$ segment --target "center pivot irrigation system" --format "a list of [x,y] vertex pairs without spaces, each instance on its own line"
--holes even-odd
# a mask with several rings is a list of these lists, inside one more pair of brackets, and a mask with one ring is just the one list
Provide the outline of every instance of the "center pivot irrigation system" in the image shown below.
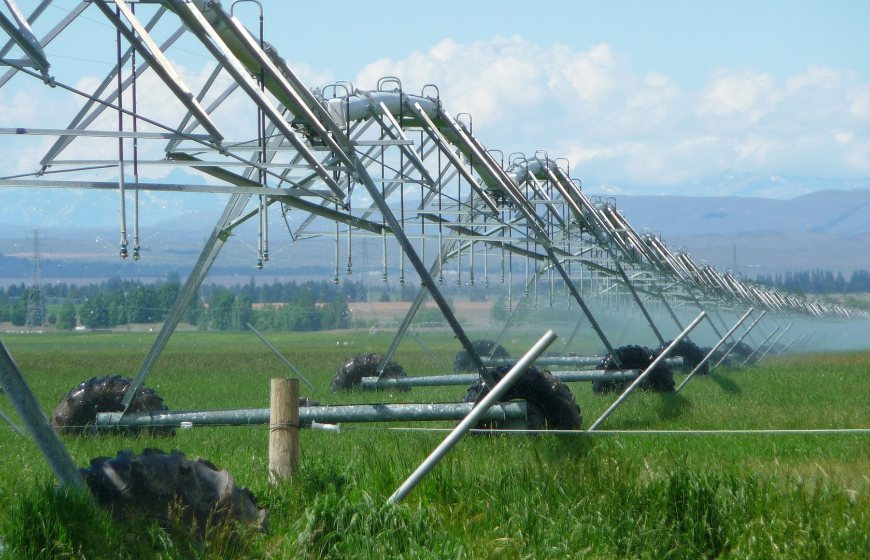
[[[696,262],[686,252],[671,250],[659,236],[634,230],[610,199],[590,198],[571,175],[569,161],[542,152],[509,154],[487,148],[473,135],[471,115],[451,115],[433,83],[418,93],[406,91],[397,77],[382,77],[375,90],[359,90],[347,81],[311,89],[263,37],[263,12],[259,9],[259,32],[250,32],[233,12],[241,7],[207,0],[92,0],[59,9],[51,0],[41,0],[27,17],[9,0],[3,0],[0,22],[7,39],[0,47],[0,94],[26,82],[42,81],[54,112],[71,107],[65,126],[0,128],[1,139],[21,154],[40,154],[21,173],[0,178],[0,188],[111,190],[118,192],[121,257],[142,258],[138,199],[143,192],[219,193],[230,196],[151,349],[133,379],[95,378],[72,390],[60,407],[73,408],[95,390],[112,393],[103,415],[82,419],[75,410],[55,412],[55,425],[107,424],[139,427],[268,422],[268,410],[172,413],[143,386],[188,306],[231,235],[244,223],[257,221],[256,267],[268,266],[270,247],[316,235],[334,238],[334,281],[354,271],[354,240],[375,238],[382,246],[382,279],[398,274],[398,283],[419,282],[419,292],[385,353],[357,356],[341,370],[332,386],[374,388],[473,383],[464,404],[304,408],[301,422],[411,420],[461,418],[506,372],[511,361],[501,343],[526,308],[537,306],[541,292],[548,305],[578,310],[565,345],[566,354],[580,331],[591,328],[606,356],[543,356],[536,364],[587,368],[550,374],[533,366],[506,396],[529,404],[505,404],[489,418],[526,417],[529,426],[578,429],[580,412],[564,381],[593,381],[597,391],[619,390],[622,394],[592,430],[635,388],[675,390],[668,355],[680,356],[689,374],[708,370],[737,352],[745,362],[808,343],[818,332],[797,325],[868,318],[866,313],[812,302],[749,283]],[[456,367],[471,374],[407,377],[392,358],[427,298],[433,300],[461,346]],[[505,284],[511,314],[495,341],[472,341],[443,295],[445,281],[462,286]],[[114,64],[102,81],[84,80],[75,64],[50,59],[45,49],[85,35],[82,30],[107,34],[92,37],[95,53],[114,47]],[[656,351],[638,346],[613,347],[612,336],[593,311],[617,305],[635,310],[658,343]],[[714,335],[715,345],[705,351],[688,341],[687,334],[704,321]],[[207,72],[191,78],[171,61],[192,56],[208,59]],[[764,317],[773,328],[753,352],[743,341]],[[282,215],[289,237],[277,242],[270,229],[270,212]],[[189,177],[191,182],[159,182],[153,176]],[[287,215],[303,216],[292,229]]]

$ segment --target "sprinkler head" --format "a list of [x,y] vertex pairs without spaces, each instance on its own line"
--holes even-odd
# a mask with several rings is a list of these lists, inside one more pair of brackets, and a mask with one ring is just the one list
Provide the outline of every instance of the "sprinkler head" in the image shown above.
[[263,261],[262,259],[258,259],[257,262],[256,266],[258,270],[262,270],[264,266]]
[[128,256],[128,252],[126,244],[122,245],[121,245],[120,251],[119,254],[122,259],[126,259]]

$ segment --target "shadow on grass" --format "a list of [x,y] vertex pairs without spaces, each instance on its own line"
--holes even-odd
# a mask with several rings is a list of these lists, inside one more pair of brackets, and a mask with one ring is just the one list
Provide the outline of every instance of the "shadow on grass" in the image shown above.
[[679,394],[670,393],[662,394],[656,410],[659,420],[668,420],[680,418],[692,409],[692,402]]
[[[661,420],[668,420],[677,419],[688,413],[693,406],[690,400],[679,394],[671,393],[658,393],[659,400],[654,409],[654,415],[652,410],[642,412],[641,417],[630,418],[620,417],[614,421],[613,427],[602,425],[601,429],[638,430],[642,430],[657,427]],[[592,423],[595,419],[591,419],[588,423]]]
[[642,419],[620,419],[617,425],[615,421],[613,426],[608,426],[606,422],[601,425],[599,429],[604,430],[610,429],[617,430],[642,430],[650,428],[657,425],[657,420],[649,418],[644,418]]
[[742,394],[742,389],[732,379],[723,376],[719,374],[713,374],[708,377],[718,385],[721,389],[727,393],[732,394]]
[[[586,437],[574,437],[570,435],[560,435],[554,434],[551,436],[545,436],[553,439],[547,444],[541,445],[537,448],[541,455],[542,461],[547,462],[566,461],[573,461],[589,457],[594,451],[598,444],[592,438]],[[584,425],[582,429],[587,428]]]

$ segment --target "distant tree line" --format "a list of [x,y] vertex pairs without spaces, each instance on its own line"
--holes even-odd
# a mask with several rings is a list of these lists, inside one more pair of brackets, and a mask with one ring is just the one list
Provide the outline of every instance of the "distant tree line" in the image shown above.
[[870,270],[858,270],[853,272],[847,281],[842,272],[835,273],[824,270],[807,271],[790,272],[762,275],[757,276],[756,280],[762,284],[788,292],[802,294],[860,293],[865,292],[870,292]]
[[[203,330],[245,330],[248,324],[266,330],[310,331],[350,327],[348,301],[366,300],[367,291],[361,283],[345,282],[339,285],[324,281],[255,283],[252,279],[249,283],[232,286],[205,285],[192,297],[182,320]],[[80,325],[92,329],[110,328],[135,323],[163,322],[180,294],[181,284],[177,274],[170,273],[165,281],[154,284],[145,284],[139,281],[116,278],[83,286],[63,283],[46,284],[40,288],[41,296],[51,310],[46,321],[69,331]],[[8,321],[17,326],[25,325],[30,288],[22,283],[0,289],[0,322]]]

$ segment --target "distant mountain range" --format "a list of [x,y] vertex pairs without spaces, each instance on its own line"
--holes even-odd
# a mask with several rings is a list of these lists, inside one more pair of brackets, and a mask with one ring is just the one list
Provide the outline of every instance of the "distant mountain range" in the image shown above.
[[597,185],[590,183],[589,192],[597,192],[620,196],[629,196],[638,195],[655,190],[662,194],[672,196],[707,197],[747,197],[786,200],[813,193],[829,191],[847,191],[861,189],[870,189],[870,177],[849,179],[843,178],[822,178],[776,174],[744,173],[725,173],[721,175],[692,181],[679,185],[656,188],[640,185]]
[[620,196],[615,199],[616,207],[623,211],[631,224],[638,229],[646,228],[661,231],[664,237],[706,234],[731,235],[747,233],[816,233],[847,237],[870,233],[870,188],[861,190],[817,192],[786,200],[752,197],[723,196],[709,197],[662,196]]
[[[642,196],[618,195],[611,199],[638,231],[658,231],[669,246],[686,248],[698,262],[710,262],[720,269],[735,269],[748,276],[794,270],[825,269],[847,273],[859,269],[870,269],[870,182],[751,176],[735,176],[730,182],[726,176],[718,196]],[[137,263],[118,260],[117,193],[105,192],[32,191],[1,189],[0,194],[0,279],[28,278],[32,275],[33,230],[39,228],[45,278],[103,278],[113,275],[163,278],[170,269],[185,275],[190,270],[227,199],[217,195],[184,195],[144,197],[142,210],[143,259]],[[251,277],[331,277],[335,267],[333,238],[327,237],[292,243],[283,228],[273,229],[272,260],[263,272],[256,269],[256,229],[247,223],[235,233],[217,262],[213,274],[246,281]],[[379,281],[382,269],[380,240],[359,236],[354,242],[355,279]],[[392,279],[396,277],[398,253],[393,242],[387,259]],[[802,194],[832,183],[845,188]],[[777,197],[744,196],[756,192],[777,193]],[[340,269],[343,275],[346,246],[342,246]],[[799,196],[783,198],[790,189]]]
[[762,273],[820,269],[844,272],[870,268],[870,189],[818,192],[787,200],[734,197],[618,197],[615,203],[635,229],[658,231],[670,246],[684,247],[697,261],[710,262],[720,269],[735,269],[751,278]]

